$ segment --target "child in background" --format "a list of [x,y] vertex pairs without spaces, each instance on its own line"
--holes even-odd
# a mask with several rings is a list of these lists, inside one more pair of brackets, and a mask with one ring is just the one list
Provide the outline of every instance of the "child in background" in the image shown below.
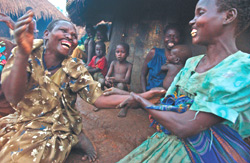
[[178,72],[184,67],[185,63],[188,58],[192,57],[192,52],[190,48],[188,46],[184,45],[177,45],[172,48],[174,49],[171,49],[170,54],[166,56],[167,58],[166,64],[164,64],[161,68],[162,71],[167,71],[166,75],[163,81],[163,88],[167,90],[173,81]]
[[106,76],[107,72],[107,66],[108,68],[107,61],[105,56],[106,52],[105,51],[106,47],[104,43],[102,42],[97,42],[95,48],[95,50],[96,56],[94,56],[88,65],[87,68],[89,72],[92,76],[94,80],[98,81],[101,85],[102,89],[103,89],[105,81],[104,77]]
[[[166,57],[167,59],[165,64],[161,66],[161,71],[167,72],[166,73],[166,75],[163,81],[163,87],[165,90],[168,90],[175,77],[184,66],[187,59],[191,57],[192,57],[192,52],[190,48],[188,46],[184,45],[177,45],[173,47],[170,52]],[[157,96],[159,97],[155,98],[155,103],[160,103],[160,101],[162,98],[161,96]],[[153,117],[149,114],[149,119],[152,124],[154,121]],[[162,87],[154,87],[156,88],[151,88],[156,90],[161,90],[162,88]],[[154,126],[154,127],[158,128],[155,126]]]
[[129,85],[131,80],[132,64],[126,60],[129,55],[129,45],[125,43],[121,43],[116,46],[115,56],[116,54],[116,60],[112,61],[109,69],[107,74],[105,78],[105,83],[107,86],[109,88],[113,86],[114,87],[119,88],[119,89],[128,91],[128,83]]
[[82,60],[83,62],[88,64],[91,60],[92,58],[95,54],[95,43],[94,39],[95,35],[95,30],[93,26],[89,24],[88,23],[85,27],[86,34],[79,40],[78,41],[78,45],[73,52],[72,55],[73,58],[78,58]]
[[109,46],[110,42],[109,42],[107,33],[108,31],[107,25],[103,24],[101,24],[97,26],[96,29],[96,37],[95,41],[97,42],[101,41],[102,43],[103,41],[106,47],[106,53],[110,52],[109,51]]
[[[121,43],[116,46],[115,56],[116,54],[116,60],[112,61],[111,65],[105,78],[105,85],[110,88],[110,87],[114,87],[119,88],[119,89],[128,91],[128,85],[130,84],[131,78],[132,67],[133,65],[126,60],[129,55],[129,45],[125,43]],[[121,110],[118,115],[120,117],[125,117],[127,112],[127,109],[121,109]]]
[[88,24],[86,26],[86,32],[88,36],[88,37],[84,42],[84,48],[85,52],[87,55],[87,65],[89,64],[91,60],[95,55],[95,43],[94,39],[95,37],[96,31],[92,25]]

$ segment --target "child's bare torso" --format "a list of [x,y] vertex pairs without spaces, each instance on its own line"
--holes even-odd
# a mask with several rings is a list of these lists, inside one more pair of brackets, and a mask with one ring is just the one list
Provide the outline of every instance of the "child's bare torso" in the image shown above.
[[132,64],[126,61],[122,63],[118,62],[120,61],[115,61],[114,67],[113,76],[114,77],[117,79],[123,79],[125,78],[130,65]]

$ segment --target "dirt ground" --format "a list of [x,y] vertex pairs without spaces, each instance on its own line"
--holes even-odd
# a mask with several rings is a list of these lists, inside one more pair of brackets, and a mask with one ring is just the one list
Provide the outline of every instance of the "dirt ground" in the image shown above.
[[[89,104],[78,98],[76,103],[76,107],[80,110],[83,118],[83,126],[85,133],[89,138],[95,145],[97,149],[99,162],[102,163],[113,163],[118,161],[139,145],[156,131],[149,127],[150,123],[148,119],[148,114],[144,110],[140,109],[132,109],[128,111],[127,117],[123,118],[116,117],[120,109],[104,109],[97,112],[93,112],[93,106]],[[81,156],[76,153],[71,152],[65,163],[77,163],[81,162]]]

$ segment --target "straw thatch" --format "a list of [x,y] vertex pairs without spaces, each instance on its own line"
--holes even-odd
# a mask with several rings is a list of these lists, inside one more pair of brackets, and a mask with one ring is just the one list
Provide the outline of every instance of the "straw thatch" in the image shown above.
[[45,19],[43,20],[52,19],[56,19],[60,18],[63,19],[67,19],[58,9],[47,0],[0,0],[0,12],[2,12],[8,15],[13,15],[17,17],[20,17],[23,13],[24,15],[26,7],[32,7],[35,15],[36,19]]

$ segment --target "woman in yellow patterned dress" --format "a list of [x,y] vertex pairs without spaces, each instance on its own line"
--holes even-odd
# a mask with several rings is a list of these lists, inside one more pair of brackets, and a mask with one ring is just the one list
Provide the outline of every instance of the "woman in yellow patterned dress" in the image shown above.
[[15,23],[15,36],[17,47],[13,50],[13,54],[7,63],[2,74],[2,78],[3,90],[7,99],[11,104],[16,112],[0,119],[0,162],[64,162],[73,146],[79,146],[84,153],[83,159],[89,159],[89,161],[95,161],[97,156],[96,152],[92,144],[82,131],[82,123],[80,114],[75,108],[77,93],[86,101],[94,105],[99,108],[114,108],[129,96],[114,95],[110,96],[103,96],[99,83],[94,81],[86,69],[83,63],[78,59],[69,57],[77,44],[77,39],[76,30],[72,23],[65,20],[57,20],[50,23],[44,33],[44,40],[33,41],[34,36],[33,33],[34,24],[32,22],[33,12],[29,11]]

